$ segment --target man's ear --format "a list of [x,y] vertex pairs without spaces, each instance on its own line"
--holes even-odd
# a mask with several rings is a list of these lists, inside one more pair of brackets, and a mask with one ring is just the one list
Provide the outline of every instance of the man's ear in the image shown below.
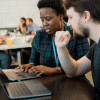
[[89,21],[91,16],[91,15],[89,11],[84,11],[84,19],[85,23]]

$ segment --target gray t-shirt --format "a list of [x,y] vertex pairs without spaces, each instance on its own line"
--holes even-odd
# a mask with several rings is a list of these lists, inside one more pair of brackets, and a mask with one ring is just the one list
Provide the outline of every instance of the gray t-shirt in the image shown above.
[[96,89],[97,94],[99,94],[100,96],[100,39],[98,43],[99,44],[95,43],[93,44],[90,49],[86,56],[87,58],[91,60],[91,66],[92,74],[94,85]]

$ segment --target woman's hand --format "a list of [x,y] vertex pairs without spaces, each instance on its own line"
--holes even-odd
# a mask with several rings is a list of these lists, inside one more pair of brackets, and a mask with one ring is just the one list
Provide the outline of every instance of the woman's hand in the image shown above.
[[48,75],[52,75],[53,73],[53,68],[48,67],[43,65],[37,65],[39,66],[35,66],[29,69],[28,72],[31,73],[33,72],[37,74],[37,76],[41,76],[43,74]]
[[56,31],[55,39],[55,43],[56,47],[60,48],[65,47],[67,46],[65,45],[67,45],[69,41],[71,36],[69,32],[70,31],[58,31],[57,33]]
[[23,23],[20,23],[19,26],[20,28],[23,27]]
[[25,65],[20,65],[20,66],[15,68],[15,69],[19,69],[20,70],[24,69],[24,72],[27,72],[28,70],[29,69],[35,65],[29,64],[23,64]]

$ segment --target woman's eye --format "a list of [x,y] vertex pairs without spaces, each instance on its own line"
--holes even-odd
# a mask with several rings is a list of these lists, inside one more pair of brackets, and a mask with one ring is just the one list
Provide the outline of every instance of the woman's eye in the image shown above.
[[48,18],[47,21],[50,21],[52,19]]
[[45,22],[43,21],[45,20],[41,19],[42,22]]

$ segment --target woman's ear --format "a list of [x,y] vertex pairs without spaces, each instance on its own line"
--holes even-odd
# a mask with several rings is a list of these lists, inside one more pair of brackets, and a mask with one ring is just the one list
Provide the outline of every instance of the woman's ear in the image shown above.
[[60,21],[63,21],[63,17],[64,17],[61,13],[60,17]]

